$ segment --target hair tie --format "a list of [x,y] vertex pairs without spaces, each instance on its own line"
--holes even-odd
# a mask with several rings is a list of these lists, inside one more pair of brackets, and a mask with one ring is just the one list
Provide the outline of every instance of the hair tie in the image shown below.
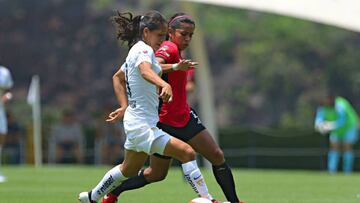
[[140,20],[143,20],[144,16],[142,15],[140,18]]

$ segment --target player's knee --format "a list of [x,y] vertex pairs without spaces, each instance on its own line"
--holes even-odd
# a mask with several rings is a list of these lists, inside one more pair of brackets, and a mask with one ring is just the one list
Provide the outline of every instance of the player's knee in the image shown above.
[[149,181],[152,182],[157,182],[161,181],[165,179],[167,175],[167,172],[161,172],[163,171],[159,172],[152,174],[152,175]]
[[352,148],[352,144],[346,143],[347,144],[343,144],[343,150],[346,151],[351,151],[353,147]]
[[161,181],[165,179],[167,175],[167,171],[165,170],[166,171],[160,170],[152,170],[151,168],[147,168],[144,172],[144,175],[147,181],[152,183],[155,182]]
[[184,150],[183,156],[183,160],[179,160],[182,161],[184,163],[194,160],[195,160],[196,156],[196,154],[194,150],[189,146],[187,146]]
[[120,169],[123,176],[128,177],[132,177],[137,175],[137,171],[136,170],[132,170],[132,169],[127,167],[123,167]]

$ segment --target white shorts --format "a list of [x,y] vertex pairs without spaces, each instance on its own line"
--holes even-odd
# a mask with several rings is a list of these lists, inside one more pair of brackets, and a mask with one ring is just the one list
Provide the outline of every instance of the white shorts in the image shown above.
[[7,122],[7,120],[5,112],[0,110],[0,136],[2,135],[6,135],[8,131]]
[[127,137],[124,146],[125,149],[134,151],[139,152],[144,152],[150,155],[156,153],[162,155],[163,155],[166,144],[170,141],[171,137],[170,135],[156,127],[147,127],[145,126],[139,127],[135,129],[129,129],[125,128],[127,127],[125,123],[124,122],[125,132]]

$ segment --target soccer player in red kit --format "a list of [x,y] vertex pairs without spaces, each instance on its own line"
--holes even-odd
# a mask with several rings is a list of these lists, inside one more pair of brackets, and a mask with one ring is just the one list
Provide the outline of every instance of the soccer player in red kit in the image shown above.
[[[173,98],[172,102],[166,103],[162,103],[159,108],[159,115],[160,119],[157,125],[160,129],[181,140],[188,143],[195,151],[199,153],[212,163],[213,172],[216,179],[228,201],[232,203],[241,203],[236,193],[234,179],[230,167],[226,164],[223,152],[213,139],[208,130],[204,127],[196,113],[187,102],[187,93],[186,88],[188,73],[197,63],[190,60],[186,60],[182,59],[181,52],[187,48],[191,40],[195,27],[195,23],[191,17],[183,13],[177,13],[169,21],[168,41],[164,41],[156,52],[157,61],[162,65],[163,74],[162,78],[171,85],[173,93]],[[166,176],[171,163],[171,158],[159,154],[150,155],[150,166],[140,171],[138,176],[130,178],[110,193],[103,199],[103,203],[113,203],[117,201],[117,197],[123,191],[135,189],[142,187],[150,183],[163,180]]]

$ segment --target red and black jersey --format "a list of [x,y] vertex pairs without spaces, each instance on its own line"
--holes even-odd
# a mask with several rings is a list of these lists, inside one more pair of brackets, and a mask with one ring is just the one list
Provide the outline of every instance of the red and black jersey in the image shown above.
[[[166,103],[162,103],[160,108],[159,115],[160,122],[172,126],[177,127],[181,127],[185,126],[188,122],[190,117],[190,108],[187,102],[187,96],[186,87],[188,72],[179,70],[168,73],[162,75],[163,79],[171,85],[173,94],[173,98],[172,102]],[[164,41],[160,47],[155,53],[156,57],[164,58],[166,64],[172,64],[177,63],[181,60],[181,56],[177,46],[175,43],[168,41]]]

